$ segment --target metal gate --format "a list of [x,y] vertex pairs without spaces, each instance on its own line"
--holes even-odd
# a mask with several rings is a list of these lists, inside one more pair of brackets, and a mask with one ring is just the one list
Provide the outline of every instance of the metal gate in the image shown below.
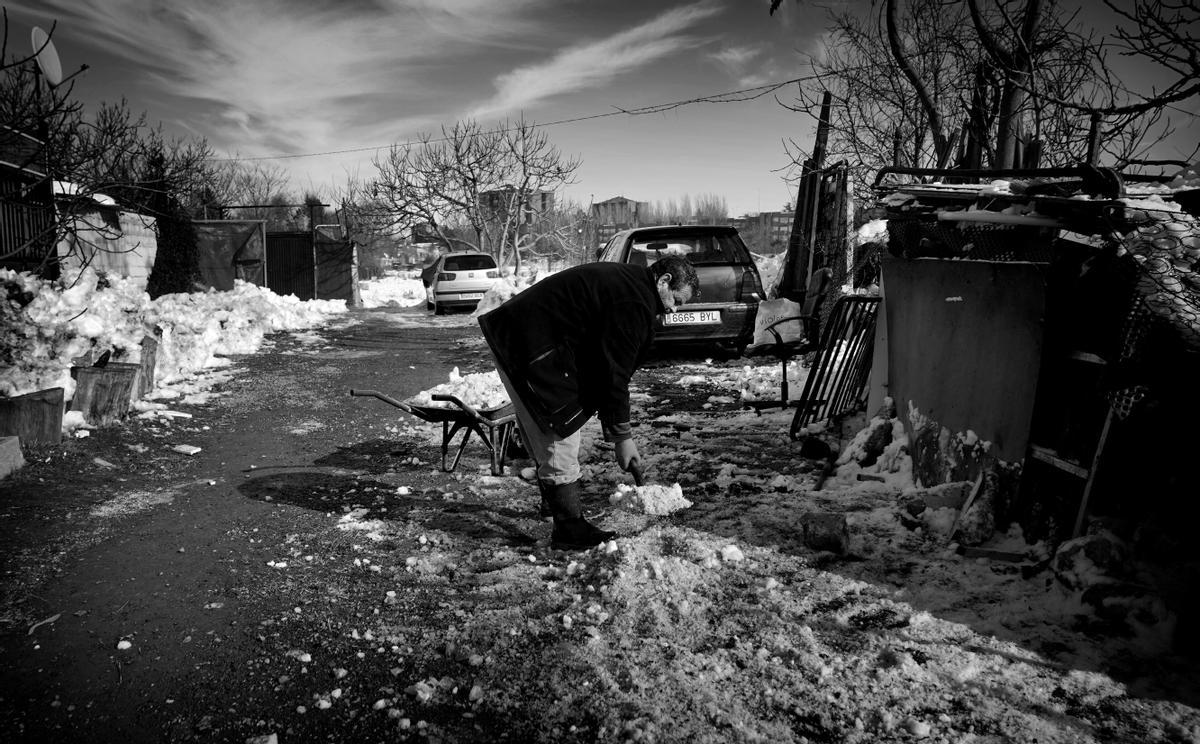
[[356,252],[353,242],[330,234],[324,225],[314,231],[278,232],[266,234],[266,286],[275,293],[282,295],[294,295],[301,300],[345,300],[351,307],[359,305]]
[[266,233],[266,284],[271,291],[280,295],[294,295],[301,300],[315,299],[316,279],[314,250],[312,234],[308,231]]

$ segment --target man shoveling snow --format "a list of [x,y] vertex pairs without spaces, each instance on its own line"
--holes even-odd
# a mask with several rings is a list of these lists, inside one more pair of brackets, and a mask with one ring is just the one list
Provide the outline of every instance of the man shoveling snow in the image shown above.
[[593,414],[599,415],[605,441],[613,442],[616,461],[625,472],[640,468],[641,459],[630,428],[629,380],[649,351],[653,337],[655,317],[691,300],[700,285],[694,268],[682,257],[666,257],[648,267],[603,263],[587,264],[558,272],[518,294],[494,310],[479,317],[480,328],[496,360],[498,373],[512,400],[525,447],[537,465],[537,476],[544,508],[553,518],[552,545],[562,549],[585,549],[609,540],[615,534],[592,525],[581,515],[579,458],[580,430]]

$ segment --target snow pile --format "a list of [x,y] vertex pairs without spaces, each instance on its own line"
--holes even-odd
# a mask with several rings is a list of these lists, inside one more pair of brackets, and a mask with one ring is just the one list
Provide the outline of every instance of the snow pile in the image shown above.
[[111,350],[113,361],[139,362],[142,339],[153,334],[156,326],[162,331],[157,353],[156,386],[184,379],[207,367],[225,366],[216,354],[248,354],[258,350],[266,333],[322,326],[328,316],[346,311],[345,301],[300,301],[293,296],[282,297],[262,288],[238,280],[233,291],[164,295],[153,302],[134,280],[100,274],[91,269],[67,272],[60,280],[44,280],[28,274],[0,269],[0,282],[5,298],[0,303],[0,395],[13,396],[60,386],[69,400],[75,391],[70,371],[75,362],[90,363],[89,357]]
[[[893,414],[889,419],[881,415],[874,416],[863,429],[859,430],[836,460],[836,469],[829,479],[828,490],[836,487],[849,488],[856,487],[859,473],[877,476],[885,486],[897,489],[911,488],[915,483],[913,476],[913,464],[909,448],[909,439],[901,420]],[[892,404],[890,397],[884,405],[890,408]]]
[[344,300],[299,300],[294,295],[280,296],[265,288],[238,280],[231,291],[163,295],[144,311],[148,324],[160,326],[163,331],[157,360],[156,381],[167,383],[188,377],[201,368],[225,366],[229,363],[216,355],[251,354],[260,347],[266,334],[317,327],[325,322],[326,316],[346,312]]
[[859,245],[870,242],[886,242],[888,238],[887,234],[888,226],[888,221],[885,219],[874,219],[865,223],[857,229],[852,238],[855,245]]
[[388,274],[380,278],[360,281],[359,285],[361,301],[364,308],[393,307],[411,307],[423,304],[426,299],[426,291],[420,280],[404,274]]
[[484,294],[472,316],[477,318],[498,307],[512,297],[531,286],[541,279],[551,275],[557,272],[535,272],[524,274],[508,271],[504,277],[494,283],[492,287]]
[[488,372],[461,374],[457,366],[449,373],[449,381],[426,390],[410,398],[409,402],[415,405],[422,406],[453,407],[449,402],[433,400],[433,395],[450,395],[456,397],[465,404],[480,410],[494,410],[508,405],[510,401],[508,394],[500,380],[497,372],[493,370]]
[[51,387],[64,387],[68,398],[75,388],[69,373],[72,361],[96,351],[111,349],[118,358],[136,361],[145,329],[139,315],[150,299],[133,281],[119,278],[101,280],[94,271],[67,276],[57,282],[48,282],[26,273],[0,269],[0,286],[4,291],[4,299],[0,307],[0,395],[15,396]]
[[618,483],[617,490],[608,498],[612,504],[632,512],[658,516],[665,516],[692,506],[692,502],[683,497],[680,484],[676,483],[671,486],[656,485],[640,486],[630,486]]

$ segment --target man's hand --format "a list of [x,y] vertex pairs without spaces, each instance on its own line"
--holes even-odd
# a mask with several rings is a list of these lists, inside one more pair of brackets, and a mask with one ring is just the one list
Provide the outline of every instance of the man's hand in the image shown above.
[[631,464],[636,463],[640,464],[640,456],[636,444],[632,438],[621,441],[615,443],[615,459],[620,468],[625,471],[630,471]]

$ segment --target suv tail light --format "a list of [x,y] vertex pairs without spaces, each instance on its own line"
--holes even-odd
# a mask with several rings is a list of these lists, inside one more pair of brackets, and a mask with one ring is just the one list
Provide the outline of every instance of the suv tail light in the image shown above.
[[763,288],[759,277],[755,271],[745,270],[743,273],[741,283],[739,289],[739,300],[744,301],[748,299],[758,300],[762,300],[764,295]]
[[450,272],[439,272],[437,275],[437,281],[451,281],[455,279],[455,274]]
[[499,278],[499,270],[489,270],[486,274],[486,278]]

